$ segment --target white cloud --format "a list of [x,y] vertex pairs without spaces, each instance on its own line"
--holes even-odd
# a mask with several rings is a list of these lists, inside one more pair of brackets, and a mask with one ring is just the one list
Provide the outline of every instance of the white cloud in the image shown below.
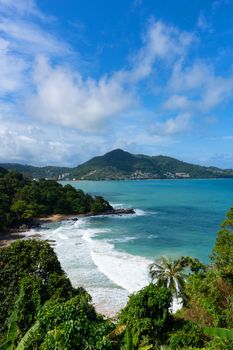
[[151,127],[150,132],[153,134],[163,136],[171,136],[186,132],[190,129],[192,121],[191,115],[188,113],[181,113],[183,114],[178,114],[176,117],[167,119],[165,122],[160,122],[156,123]]
[[200,61],[194,63],[193,65],[185,66],[182,60],[178,60],[174,66],[173,69],[170,81],[169,82],[169,86],[172,91],[181,92],[193,91],[196,89],[204,88],[205,85],[209,77],[213,75],[212,68]]
[[[179,60],[174,66],[171,78],[168,84],[169,90],[172,95],[177,94],[183,94],[183,101],[185,104],[185,97],[187,104],[187,110],[189,106],[193,109],[203,112],[208,112],[215,107],[230,100],[232,96],[233,88],[233,78],[232,74],[226,77],[217,75],[215,72],[213,67],[201,61],[195,62],[191,66],[186,66]],[[173,102],[175,110],[176,108],[175,101],[170,97],[165,103],[164,105],[170,107]],[[190,104],[188,103],[188,99],[190,100]]]
[[133,62],[134,65],[129,75],[130,75],[132,80],[137,81],[143,79],[147,77],[152,73],[153,67],[157,60],[164,60],[168,62],[172,62],[175,57],[185,55],[187,49],[194,40],[195,38],[193,34],[183,31],[183,32],[174,27],[165,25],[162,21],[158,21],[151,23],[145,36],[144,37],[144,44],[137,54],[135,56]]
[[76,127],[83,130],[90,130],[95,128],[104,120],[120,113],[130,107],[133,102],[131,93],[126,91],[123,85],[118,81],[117,76],[108,77],[104,75],[99,81],[89,78],[85,80],[78,72],[74,72],[63,66],[52,67],[44,57],[40,57],[37,62],[35,73],[35,83],[37,91],[36,95],[31,98],[29,105],[29,113],[48,122],[68,126]]
[[39,165],[68,165],[73,164],[74,166],[87,159],[92,155],[95,155],[106,150],[107,145],[103,137],[93,135],[81,134],[80,132],[54,127],[47,128],[36,123],[13,121],[0,120],[0,162],[15,162]]
[[51,16],[47,16],[43,13],[42,12],[37,5],[36,0],[0,0],[0,14],[7,16],[15,17],[13,18],[20,17],[30,17],[30,16],[40,20],[49,20],[53,18]]
[[36,93],[31,100],[29,106],[29,110],[31,114],[48,122],[56,123],[62,125],[76,127],[82,130],[90,130],[103,125],[102,122],[117,116],[118,118],[138,102],[135,94],[136,86],[143,80],[148,78],[154,68],[156,59],[163,60],[170,62],[176,57],[181,55],[185,55],[187,48],[193,40],[193,35],[179,30],[173,27],[167,26],[159,21],[150,24],[148,31],[144,38],[144,43],[142,47],[134,57],[131,68],[127,70],[121,70],[114,72],[108,76],[103,75],[98,81],[90,77],[84,80],[81,72],[74,71],[64,66],[53,67],[43,59],[40,59],[36,69],[35,76]]
[[9,12],[7,11],[15,12],[21,15],[30,14],[38,14],[40,13],[36,4],[34,0],[0,0],[0,11],[3,12]]
[[3,5],[2,9],[14,11],[18,14],[18,18],[14,15],[8,16],[4,12],[0,17],[0,32],[4,46],[4,54],[0,60],[0,68],[2,72],[2,79],[0,85],[0,92],[20,94],[25,96],[25,100],[21,101],[21,105],[26,104],[29,116],[38,118],[48,123],[77,128],[81,130],[92,130],[99,127],[103,127],[105,121],[120,117],[138,104],[139,98],[136,92],[142,80],[149,79],[158,60],[171,64],[176,57],[185,56],[187,50],[194,38],[192,34],[180,31],[174,27],[165,25],[162,21],[151,22],[143,39],[143,45],[133,57],[129,70],[121,69],[108,75],[102,75],[99,79],[95,79],[90,75],[84,78],[82,71],[73,68],[67,64],[62,63],[55,65],[51,63],[59,56],[63,59],[73,52],[68,45],[49,34],[34,22],[24,18],[25,13],[35,14],[39,11],[34,1],[28,0],[27,8],[20,2],[0,0]]
[[206,85],[204,89],[203,97],[200,101],[200,105],[199,106],[200,110],[207,111],[208,111],[217,106],[227,101],[232,98],[233,86],[233,77],[231,76],[226,78],[222,77],[214,76],[209,76],[209,78],[206,82]]
[[25,79],[26,71],[28,67],[26,62],[19,56],[15,54],[12,55],[11,50],[11,45],[9,41],[0,38],[0,96],[2,97],[7,94],[15,92],[18,93],[22,87]]
[[163,105],[164,108],[170,110],[179,110],[186,109],[190,107],[191,101],[189,101],[187,97],[183,95],[172,95]]
[[64,55],[71,54],[72,52],[68,45],[49,34],[44,30],[43,30],[37,25],[21,19],[10,19],[6,17],[0,17],[0,34],[4,35],[7,40],[10,40],[12,48],[13,48],[19,52],[24,56],[29,54],[34,55],[40,53],[58,55]]
[[[125,147],[132,151],[140,146],[153,148],[157,145],[171,144],[179,138],[175,137],[190,130],[196,114],[201,115],[207,120],[209,111],[215,107],[230,100],[232,95],[233,77],[217,75],[214,68],[203,60],[193,61],[190,52],[197,42],[194,34],[180,30],[161,21],[151,21],[143,38],[141,47],[132,55],[128,68],[119,67],[117,71],[98,77],[77,67],[72,50],[66,42],[48,33],[48,26],[43,26],[46,21],[33,0],[0,0],[0,116],[2,120],[0,127],[0,160],[24,161],[43,164],[68,162],[75,158],[83,160],[99,153],[103,153],[115,146]],[[143,93],[154,105],[147,114],[143,105]],[[118,133],[113,136],[109,129],[104,126],[117,126]],[[13,115],[14,106],[15,121],[10,124],[5,121]],[[205,28],[204,18],[199,18],[199,27]],[[134,125],[138,130],[128,131],[128,124]],[[158,116],[163,113],[165,122],[158,122]],[[124,129],[124,122],[131,112],[131,118]],[[28,121],[23,122],[26,104]],[[21,116],[22,124],[15,120]],[[150,122],[153,125],[148,132]]]

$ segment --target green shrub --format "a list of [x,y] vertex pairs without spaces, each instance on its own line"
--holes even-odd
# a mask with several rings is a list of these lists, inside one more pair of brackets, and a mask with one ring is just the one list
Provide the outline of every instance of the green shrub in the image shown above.
[[166,288],[158,288],[153,284],[151,284],[144,288],[137,293],[131,295],[125,308],[120,312],[119,317],[120,324],[125,324],[130,330],[134,339],[135,346],[139,346],[142,342],[155,345],[163,344],[166,340],[173,323],[173,317],[170,315],[169,310],[172,298],[171,292]]

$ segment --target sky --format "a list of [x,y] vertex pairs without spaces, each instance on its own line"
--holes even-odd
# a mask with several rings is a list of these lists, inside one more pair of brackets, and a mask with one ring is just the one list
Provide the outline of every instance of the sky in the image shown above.
[[233,0],[68,0],[0,0],[0,162],[13,162],[43,166],[52,165],[75,166],[92,157],[119,148],[137,154],[166,155],[197,164],[233,168]]

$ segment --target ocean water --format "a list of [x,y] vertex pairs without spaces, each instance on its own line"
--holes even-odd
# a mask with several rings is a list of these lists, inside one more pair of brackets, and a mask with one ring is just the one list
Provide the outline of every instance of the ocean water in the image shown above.
[[162,255],[177,257],[183,255],[195,256],[204,262],[208,262],[220,223],[224,220],[225,214],[233,204],[233,179],[212,179],[210,180],[158,180],[136,181],[92,181],[70,182],[74,187],[79,188],[93,195],[103,195],[114,207],[135,208],[137,214],[121,216],[103,216],[82,218],[75,222],[70,220],[59,223],[45,224],[41,230],[42,239],[49,239],[54,247],[63,268],[70,278],[74,286],[83,286],[89,291],[98,310],[106,314],[112,315],[125,305],[129,294],[140,289],[149,282],[148,265],[156,258]]

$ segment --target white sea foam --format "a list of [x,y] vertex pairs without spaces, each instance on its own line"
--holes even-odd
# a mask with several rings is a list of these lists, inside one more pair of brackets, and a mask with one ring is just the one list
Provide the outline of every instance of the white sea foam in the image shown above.
[[130,292],[134,292],[139,290],[148,284],[149,280],[148,271],[148,265],[152,262],[145,258],[131,255],[131,254],[120,252],[114,249],[114,245],[109,243],[104,240],[95,240],[93,239],[96,233],[93,229],[90,230],[86,230],[84,234],[83,239],[89,243],[90,253],[93,260],[95,264],[101,272],[105,274],[109,279],[118,285]]
[[125,208],[128,207],[122,203],[110,203],[110,204],[114,209],[118,209]]
[[[137,237],[128,236],[124,237],[115,237],[111,238],[111,229],[105,228],[92,227],[90,218],[80,218],[76,221],[64,221],[59,224],[46,225],[47,230],[35,231],[30,231],[28,235],[40,233],[42,239],[54,241],[50,244],[56,243],[54,247],[63,268],[70,278],[72,283],[75,287],[82,286],[92,295],[93,301],[98,311],[110,316],[114,315],[126,304],[129,293],[138,291],[149,283],[148,265],[152,262],[145,258],[116,250],[114,243],[122,243],[137,239]],[[174,310],[180,308],[179,302],[174,300],[172,308]],[[145,215],[145,211],[139,210],[135,215]]]
[[92,295],[92,300],[98,312],[111,317],[116,315],[125,305],[128,299],[129,294],[127,290],[120,288],[115,288],[98,287],[94,288],[88,288],[88,292]]
[[[54,247],[62,266],[68,275],[72,283],[75,287],[82,286],[91,294],[93,302],[98,312],[101,312],[108,316],[114,316],[126,303],[128,298],[129,292],[121,287],[115,284],[103,273],[100,270],[93,260],[92,257],[92,246],[97,240],[93,239],[95,235],[109,234],[110,230],[106,229],[100,229],[90,228],[90,222],[89,218],[83,218],[75,222],[75,223],[63,222],[59,228],[54,229],[44,230],[42,234],[42,239],[55,240],[57,245]],[[107,243],[103,240],[98,240],[100,246],[102,242],[105,248]]]
[[[155,215],[158,213],[154,211],[144,210],[137,208],[135,210],[134,208],[135,212],[136,213],[131,215],[142,216]],[[110,203],[111,207],[112,205],[114,209],[131,208],[133,208],[133,205],[121,203]]]
[[[89,218],[83,218],[74,222],[63,222],[60,227],[43,231],[43,239],[56,240],[56,245],[55,249],[63,267],[71,279],[74,285],[81,280],[86,280],[85,276],[92,274],[93,279],[100,279],[100,276],[96,276],[93,270],[97,268],[101,273],[118,286],[130,292],[137,291],[149,283],[148,268],[148,264],[152,262],[145,258],[118,251],[115,249],[114,242],[127,242],[137,237],[127,237],[108,239],[104,239],[104,235],[110,233],[111,229],[101,228],[94,228],[90,227],[90,222]],[[101,239],[95,239],[96,235],[101,236]],[[89,279],[87,285],[90,285],[91,280]],[[92,270],[92,273],[88,272],[87,269]]]
[[[116,214],[112,214],[111,217],[117,219],[130,219],[139,216],[147,216],[154,215],[158,214],[156,212],[148,211],[136,208],[134,211],[136,213],[130,214],[119,214],[121,215]],[[106,215],[104,214],[102,215],[95,216],[96,219],[100,218],[100,219],[104,217],[109,217],[109,214]],[[123,208],[127,208],[127,206],[123,205],[121,206],[123,207],[116,207],[114,206],[115,209]]]
[[135,210],[135,215],[138,216],[147,216],[156,215],[157,213],[158,212],[148,210],[136,209]]
[[138,238],[133,236],[128,237],[126,236],[127,237],[118,238],[108,239],[108,242],[113,243],[126,243],[130,241],[136,240]]
[[146,216],[147,214],[147,212],[143,210],[139,209],[135,209],[135,215],[138,216]]
[[58,233],[59,238],[63,240],[65,240],[69,238],[64,234],[62,233]]
[[159,235],[153,234],[151,234],[147,236],[147,239],[152,239],[159,238]]

